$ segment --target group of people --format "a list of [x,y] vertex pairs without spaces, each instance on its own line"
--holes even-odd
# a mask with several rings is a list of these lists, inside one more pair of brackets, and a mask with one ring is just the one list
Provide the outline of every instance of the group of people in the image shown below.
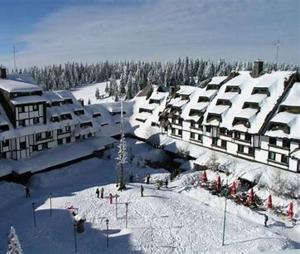
[[104,188],[102,187],[100,191],[98,187],[96,190],[96,195],[98,199],[100,197],[102,200],[104,197]]

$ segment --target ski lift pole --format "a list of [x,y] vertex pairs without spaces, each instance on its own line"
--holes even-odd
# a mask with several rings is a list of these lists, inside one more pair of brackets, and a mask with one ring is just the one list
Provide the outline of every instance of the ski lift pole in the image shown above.
[[50,205],[49,203],[50,207],[50,216],[52,216],[52,193],[50,193],[49,195],[49,199]]
[[[227,188],[225,195],[224,213],[223,225],[222,240],[222,246],[226,245],[225,244],[225,237],[226,221],[227,205],[228,190]],[[228,189],[228,176],[226,173],[226,185]]]
[[33,201],[32,206],[33,218],[33,222],[35,228],[36,226],[36,219],[35,208],[35,204]]
[[108,235],[108,231],[109,219],[106,219],[106,224],[107,230],[106,234],[107,238],[107,249],[109,245],[108,246],[109,242]]

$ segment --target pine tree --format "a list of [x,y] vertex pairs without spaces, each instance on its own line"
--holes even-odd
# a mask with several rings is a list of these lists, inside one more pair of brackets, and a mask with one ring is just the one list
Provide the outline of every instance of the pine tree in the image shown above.
[[14,227],[11,226],[9,235],[8,236],[8,247],[7,254],[21,254],[23,253],[18,237],[14,228]]
[[120,168],[120,174],[119,185],[119,189],[121,190],[125,188],[124,175],[124,164],[128,163],[127,162],[127,147],[124,134],[122,131],[120,142],[118,146],[118,157],[116,158],[117,162],[117,164]]

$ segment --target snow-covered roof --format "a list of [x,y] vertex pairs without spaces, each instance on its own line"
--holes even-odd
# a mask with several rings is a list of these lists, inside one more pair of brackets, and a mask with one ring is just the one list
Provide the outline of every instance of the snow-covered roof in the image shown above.
[[[233,126],[233,120],[237,117],[246,118],[250,120],[250,128],[246,129],[250,133],[258,133],[265,122],[266,118],[273,109],[281,95],[284,93],[284,89],[285,81],[295,72],[285,71],[287,72],[279,71],[277,72],[267,73],[256,78],[252,77],[249,72],[239,72],[239,75],[228,81],[225,85],[221,87],[217,95],[208,107],[204,117],[205,119],[204,123],[208,124],[206,121],[208,113],[213,113],[222,114],[222,122],[219,126],[232,130],[237,128],[237,126]],[[231,101],[231,107],[227,110],[222,109],[222,107],[218,109],[217,102],[220,99],[227,99]],[[260,111],[248,109],[245,111],[243,108],[245,102],[255,102],[260,104]],[[254,87],[267,87],[269,91],[269,97],[265,94],[252,94]],[[240,93],[225,92],[228,86],[240,86]]]
[[228,76],[215,76],[215,78],[214,76],[208,84],[214,84],[218,85],[225,80]]
[[247,119],[251,119],[251,117],[255,116],[255,115],[258,111],[257,109],[249,108],[244,108],[246,109],[242,109],[237,115],[238,117]]
[[57,101],[61,102],[59,101],[63,101],[63,98],[58,95],[58,94],[53,91],[45,91],[43,94],[43,96],[48,100],[46,101],[52,102]]
[[229,109],[229,106],[225,105],[218,105],[216,106],[212,108],[211,107],[209,111],[207,111],[208,113],[221,114],[225,112],[225,111]]
[[295,84],[294,82],[292,89],[291,87],[291,91],[288,94],[288,95],[281,104],[281,105],[290,106],[295,106],[300,107],[300,82],[296,82]]
[[[269,130],[264,133],[268,136],[274,136],[278,137],[287,138],[300,139],[299,127],[300,125],[300,114],[288,112],[286,111],[282,111],[280,112],[276,112],[274,116],[271,118],[269,126],[272,123],[280,123],[285,124],[289,127],[290,131],[289,133],[285,133],[284,131],[279,129],[275,130]],[[281,104],[280,103],[279,109],[281,109],[280,105],[281,106],[285,106],[300,107],[300,82],[295,82],[289,91],[287,95]]]
[[164,99],[166,95],[166,93],[162,92],[153,92],[150,97],[149,99],[158,100],[160,101]]
[[4,79],[0,79],[0,89],[2,89],[10,93],[13,92],[29,92],[42,91],[42,89],[36,85],[17,80]]
[[11,99],[11,102],[15,105],[27,104],[31,104],[44,102],[47,100],[42,96],[35,95],[33,96],[24,96],[18,97]]
[[187,95],[187,96],[192,94],[194,92],[195,88],[196,87],[190,86],[180,86],[180,89],[175,93],[178,94],[183,95]]

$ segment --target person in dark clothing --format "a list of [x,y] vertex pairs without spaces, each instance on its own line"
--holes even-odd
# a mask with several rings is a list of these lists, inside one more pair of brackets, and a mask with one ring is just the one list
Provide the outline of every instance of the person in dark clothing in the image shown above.
[[30,190],[28,186],[25,187],[26,198],[30,198]]
[[165,187],[168,188],[168,179],[166,179],[165,182]]
[[100,195],[99,189],[97,187],[96,192],[97,198],[99,198],[99,193]]
[[144,188],[142,184],[141,186],[141,196],[142,198],[144,196],[143,191],[144,193]]
[[265,213],[264,215],[264,226],[267,227],[268,227],[267,223],[268,221],[268,217]]
[[102,186],[101,191],[101,199],[105,198],[104,197],[104,188]]
[[146,178],[146,183],[149,184],[150,182],[150,175],[148,174]]

